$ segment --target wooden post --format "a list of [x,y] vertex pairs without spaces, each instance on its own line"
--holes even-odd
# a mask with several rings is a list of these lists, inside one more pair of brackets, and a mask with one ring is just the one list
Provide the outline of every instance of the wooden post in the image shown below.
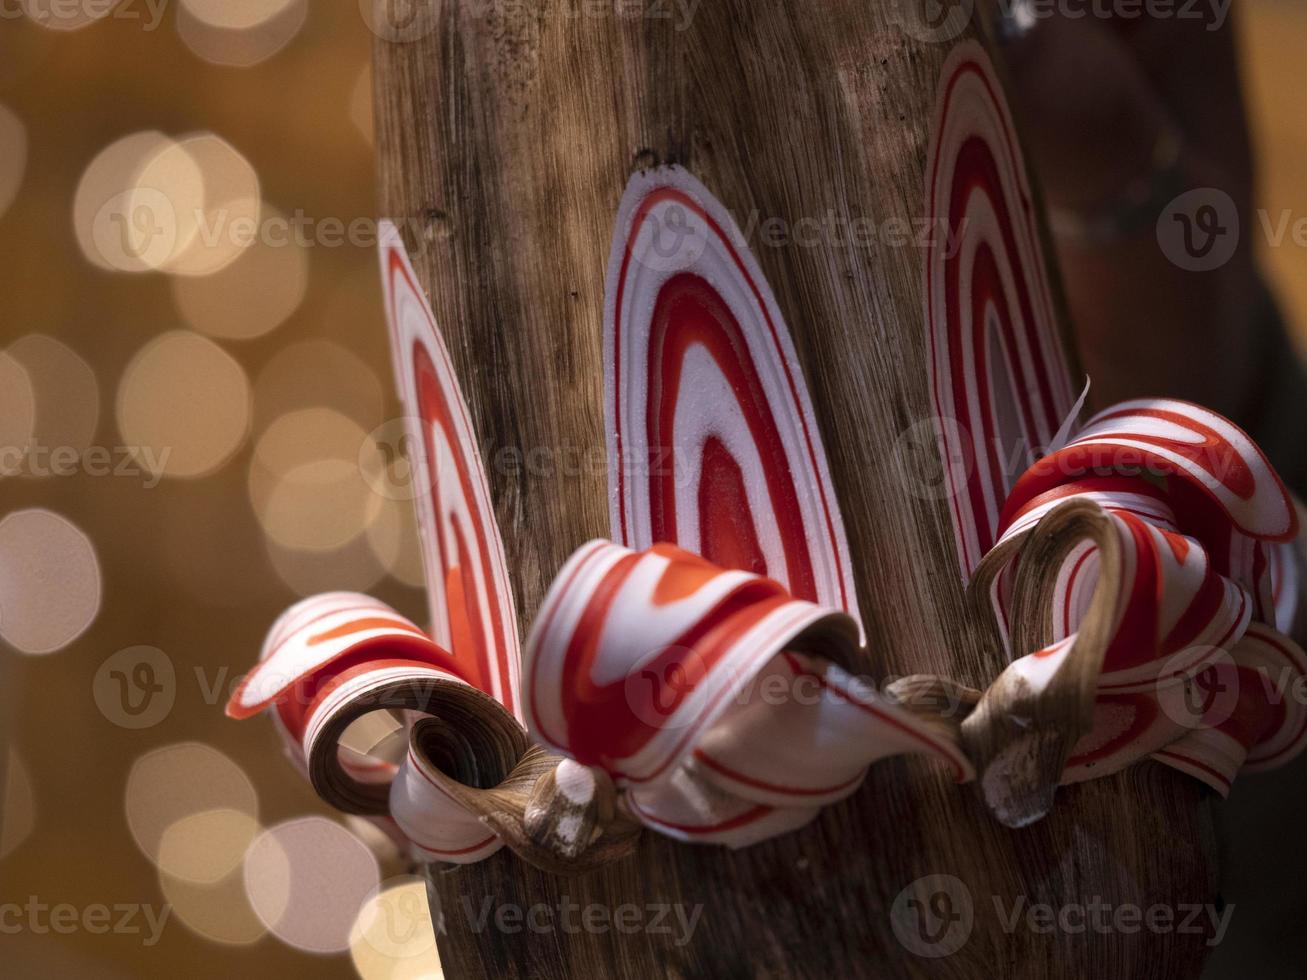
[[[659,165],[682,164],[745,225],[777,217],[793,230],[802,218],[904,222],[909,244],[883,234],[861,243],[836,235],[749,243],[784,313],[811,393],[845,522],[871,658],[859,667],[871,675],[935,673],[984,689],[1005,665],[989,634],[968,617],[948,501],[904,486],[901,435],[932,414],[923,252],[910,235],[927,214],[927,172],[940,76],[950,52],[975,32],[939,42],[912,31],[891,5],[854,0],[703,0],[692,7],[668,2],[392,0],[401,40],[377,42],[375,80],[382,214],[398,223],[452,353],[482,443],[524,634],[551,579],[575,547],[610,532],[605,468],[556,462],[601,458],[605,439],[602,345],[606,267],[617,204],[632,173]],[[899,760],[875,766],[861,791],[802,831],[740,851],[681,844],[646,832],[634,857],[576,879],[556,878],[531,868],[506,850],[477,865],[430,870],[443,961],[450,977],[954,976],[958,977],[1193,976],[1204,952],[1204,937],[1179,933],[1085,934],[1003,927],[1003,915],[1041,903],[1167,904],[1213,901],[1212,830],[1198,784],[1151,763],[1061,791],[1050,817],[1020,830],[1000,826],[970,787],[957,787],[924,762]],[[666,904],[703,911],[691,938],[657,932],[501,931],[492,911],[500,905]],[[892,908],[913,882],[931,875],[953,876],[974,923],[958,949],[938,958],[893,927]],[[503,447],[551,461],[541,466],[496,466]]]

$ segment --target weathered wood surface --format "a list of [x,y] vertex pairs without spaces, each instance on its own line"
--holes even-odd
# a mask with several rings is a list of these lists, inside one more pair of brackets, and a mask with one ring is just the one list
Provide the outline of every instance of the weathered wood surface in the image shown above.
[[[382,214],[399,222],[456,363],[482,443],[524,633],[552,576],[576,546],[608,533],[601,348],[605,268],[618,201],[632,170],[667,162],[688,166],[746,227],[755,219],[911,219],[922,216],[925,161],[936,79],[950,44],[920,42],[895,25],[890,7],[857,0],[703,0],[690,16],[673,4],[506,3],[420,0],[416,41],[376,45],[376,83]],[[576,880],[545,876],[505,851],[474,867],[432,869],[433,895],[443,914],[442,959],[450,977],[945,977],[1194,976],[1205,948],[1201,935],[1033,932],[1023,917],[1009,934],[1000,918],[1015,902],[1168,904],[1214,900],[1210,815],[1195,783],[1148,762],[1115,777],[1060,791],[1053,817],[1024,830],[1006,830],[987,814],[974,794],[924,762],[897,760],[874,767],[862,790],[799,833],[739,852],[682,845],[646,832],[636,856]],[[849,536],[872,655],[862,667],[869,674],[939,673],[982,688],[1000,671],[1003,657],[967,619],[946,502],[908,493],[892,452],[900,433],[929,415],[920,248],[877,241],[860,245],[827,236],[809,244],[750,242],[788,321],[814,400]],[[688,944],[676,933],[573,933],[499,930],[494,908],[668,903],[704,909]],[[964,884],[976,919],[969,938],[951,957],[921,957],[896,937],[889,914],[896,897],[917,878],[952,874]],[[488,897],[493,915],[477,931]]]

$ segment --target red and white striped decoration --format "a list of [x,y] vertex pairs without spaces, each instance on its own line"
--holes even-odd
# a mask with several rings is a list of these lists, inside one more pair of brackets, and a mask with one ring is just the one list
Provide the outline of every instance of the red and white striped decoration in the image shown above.
[[[329,725],[387,707],[415,707],[410,699],[387,701],[386,694],[413,683],[437,690],[444,685],[466,685],[455,657],[431,641],[418,627],[376,599],[352,593],[331,593],[304,600],[283,614],[269,633],[257,666],[240,682],[227,707],[227,715],[237,719],[250,717],[270,707],[288,756],[306,778],[320,737]],[[391,830],[397,829],[420,857],[457,863],[481,860],[503,845],[474,815],[441,791],[412,752],[398,765],[364,755],[337,744],[334,764],[341,780],[364,788],[389,784]]]
[[670,541],[719,565],[766,575],[783,584],[795,596],[859,616],[846,538],[813,409],[789,333],[770,288],[733,218],[702,184],[680,167],[665,167],[633,175],[621,203],[609,262],[605,318],[606,403],[613,538],[635,550]]
[[[1273,658],[1279,671],[1275,690],[1285,690],[1304,673],[1301,651],[1273,629],[1279,618],[1293,613],[1282,600],[1277,611],[1269,564],[1277,546],[1298,533],[1297,514],[1279,477],[1253,442],[1229,421],[1195,405],[1171,400],[1141,400],[1121,404],[1096,415],[1070,443],[1034,464],[1017,483],[1004,508],[1000,545],[1028,535],[1047,512],[1071,499],[1091,500],[1105,511],[1119,539],[1121,601],[1100,672],[1093,730],[1074,749],[1063,780],[1068,782],[1105,775],[1148,755],[1194,773],[1215,772],[1209,782],[1224,793],[1244,754],[1258,759],[1271,744],[1282,759],[1302,749],[1302,708],[1269,707],[1266,691],[1252,692],[1249,682]],[[1009,666],[1038,691],[1048,684],[1065,658],[1075,655],[1075,638],[1098,586],[1104,552],[1088,539],[1064,557],[1053,595],[1054,644]],[[1235,736],[1227,733],[1225,717],[1214,723],[1194,692],[1213,680],[1242,682]],[[1001,574],[995,577],[992,598],[1002,626],[1009,624],[1011,575]],[[1244,737],[1243,753],[1233,751],[1232,741]],[[1020,561],[1014,549],[1008,562]]]
[[851,677],[838,663],[847,662],[858,646],[857,625],[847,615],[792,596],[778,582],[744,571],[722,569],[667,543],[639,552],[598,540],[575,553],[548,593],[526,647],[527,725],[538,740],[583,763],[606,770],[624,790],[627,808],[646,825],[679,839],[742,846],[803,826],[825,805],[854,793],[871,763],[890,754],[921,753],[942,759],[959,781],[971,778],[971,768],[958,746],[909,710]]
[[470,683],[495,697],[520,719],[519,670],[520,652],[515,611],[503,547],[480,454],[466,404],[433,313],[421,289],[395,226],[382,222],[380,254],[383,284],[396,375],[406,415],[410,462],[419,492],[416,499],[434,640],[453,653]]
[[990,61],[980,45],[970,40],[952,49],[940,76],[926,179],[926,212],[935,233],[925,255],[925,292],[931,368],[930,384],[962,574],[965,581],[998,538],[999,514],[1015,477],[1036,453],[1049,446],[1074,401],[1053,307],[1031,191],[1009,110]]
[[1307,699],[1303,699],[1307,674],[1307,654],[1283,634],[1265,624],[1253,623],[1231,652],[1194,678],[1194,702],[1203,709],[1202,724],[1179,740],[1152,754],[1152,758],[1201,780],[1225,797],[1236,775],[1240,770],[1254,772],[1275,768],[1293,759],[1307,747]]

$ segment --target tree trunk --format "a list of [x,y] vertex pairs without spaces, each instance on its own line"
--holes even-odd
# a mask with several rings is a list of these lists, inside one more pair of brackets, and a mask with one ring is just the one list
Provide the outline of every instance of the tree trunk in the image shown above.
[[[898,458],[902,433],[932,414],[923,248],[884,233],[856,243],[833,233],[798,238],[800,218],[918,222],[927,214],[927,173],[940,75],[953,47],[976,35],[969,25],[958,39],[929,40],[887,5],[857,0],[705,0],[693,9],[663,0],[623,3],[418,0],[415,16],[377,42],[375,71],[382,214],[397,221],[450,348],[482,443],[524,636],[547,586],[572,551],[590,538],[611,536],[602,456],[605,443],[603,328],[606,265],[618,202],[633,172],[678,163],[702,181],[743,226],[779,217],[793,233],[776,243],[749,238],[791,332],[811,395],[847,531],[870,657],[859,667],[868,675],[934,673],[984,689],[1006,659],[968,615],[948,500],[906,491]],[[532,869],[506,850],[475,866],[430,869],[442,959],[448,975],[505,977],[1192,976],[1199,972],[1204,935],[1032,928],[1024,913],[1038,903],[1153,906],[1214,900],[1211,818],[1197,783],[1152,763],[1060,791],[1051,816],[1023,829],[1005,829],[974,792],[914,758],[874,766],[861,791],[801,831],[742,850],[686,845],[646,832],[635,856],[577,879],[560,879]],[[669,929],[587,931],[581,911],[540,933],[496,911],[542,904],[551,908],[667,904]],[[891,909],[940,890],[944,946],[904,928]],[[504,448],[537,454],[544,466],[496,464]],[[703,907],[688,942],[677,919]]]

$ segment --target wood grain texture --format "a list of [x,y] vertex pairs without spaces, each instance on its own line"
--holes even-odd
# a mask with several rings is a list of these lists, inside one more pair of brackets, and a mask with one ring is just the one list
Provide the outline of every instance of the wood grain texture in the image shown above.
[[[504,3],[423,0],[426,34],[410,43],[378,43],[375,80],[382,214],[397,220],[451,350],[481,440],[524,632],[552,576],[575,547],[608,533],[601,349],[605,266],[618,200],[633,169],[680,163],[702,180],[746,228],[754,218],[907,220],[922,217],[925,160],[936,78],[949,45],[921,43],[894,26],[889,8],[859,0],[703,0],[686,24],[669,4],[598,6],[577,0]],[[1213,901],[1210,816],[1196,784],[1152,764],[1061,792],[1052,817],[1023,831],[1002,829],[973,794],[925,763],[899,759],[874,767],[862,790],[801,832],[739,852],[686,846],[646,833],[635,856],[581,878],[558,879],[529,868],[505,851],[474,867],[430,869],[433,899],[442,913],[441,956],[450,977],[943,977],[1194,976],[1204,951],[1202,935],[1101,935],[1004,931],[996,902],[1150,904]],[[929,415],[921,249],[882,241],[860,246],[829,235],[809,244],[750,242],[787,319],[814,401],[848,532],[869,643],[868,674],[938,673],[983,689],[1003,667],[986,629],[968,619],[945,501],[911,493],[893,453],[900,434]],[[673,903],[704,908],[690,942],[677,946],[675,934],[509,933],[476,921],[485,904],[558,905]],[[964,884],[976,918],[969,939],[949,957],[922,958],[896,938],[889,913],[895,899],[915,878],[951,874]]]

